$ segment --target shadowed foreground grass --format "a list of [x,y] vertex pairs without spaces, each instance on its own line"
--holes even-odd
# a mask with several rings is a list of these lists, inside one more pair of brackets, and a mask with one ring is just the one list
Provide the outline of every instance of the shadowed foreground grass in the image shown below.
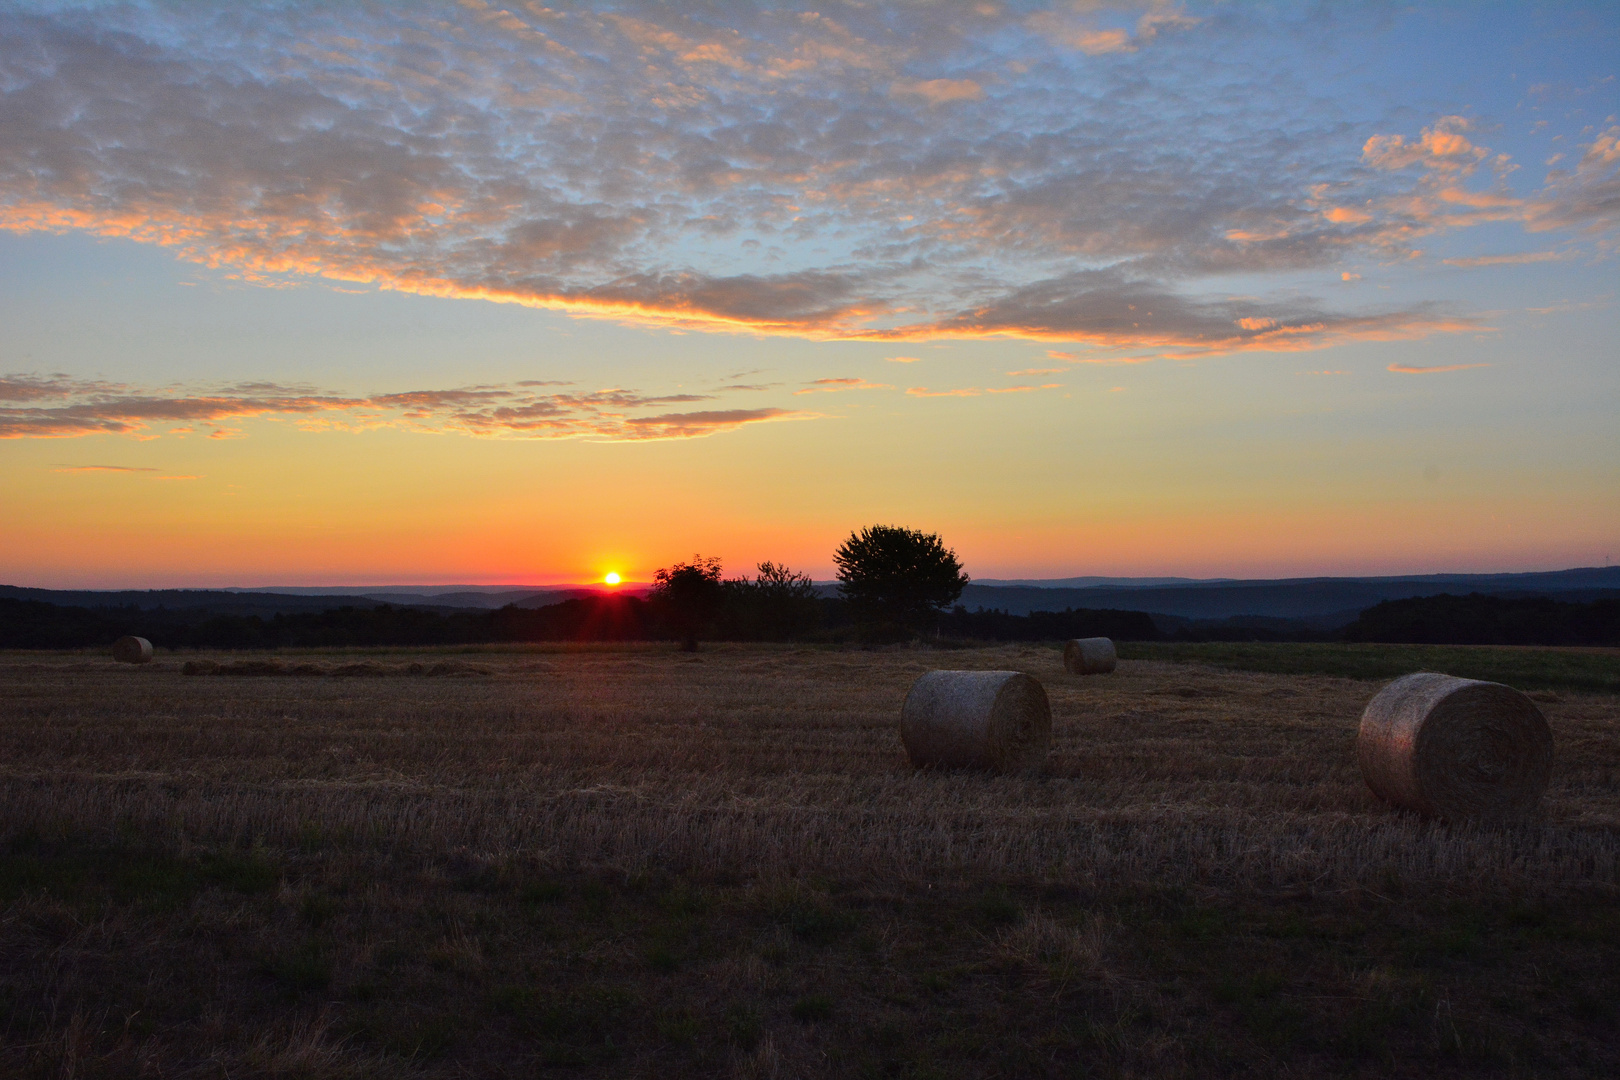
[[[182,677],[173,658],[136,670],[80,654],[0,655],[0,1075],[30,1076],[803,1076],[1602,1075],[1619,1071],[1620,756],[1614,696],[1541,693],[1559,748],[1543,817],[1506,827],[1436,825],[1386,811],[1364,790],[1349,754],[1359,710],[1379,683],[1135,661],[1110,678],[1071,678],[1046,648],[863,652],[718,645],[693,658],[658,648],[480,652],[475,673],[432,679],[404,673],[436,653],[365,654],[389,675]],[[1051,768],[1039,780],[911,771],[895,733],[899,701],[917,673],[940,666],[1025,669],[1046,683],[1056,718]],[[334,670],[356,658],[335,653],[312,660]]]

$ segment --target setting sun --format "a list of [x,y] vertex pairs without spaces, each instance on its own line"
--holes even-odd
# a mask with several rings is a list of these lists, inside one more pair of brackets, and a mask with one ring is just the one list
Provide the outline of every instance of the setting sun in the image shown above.
[[622,581],[621,576],[616,572],[609,571],[604,578],[604,582],[609,585],[617,585]]

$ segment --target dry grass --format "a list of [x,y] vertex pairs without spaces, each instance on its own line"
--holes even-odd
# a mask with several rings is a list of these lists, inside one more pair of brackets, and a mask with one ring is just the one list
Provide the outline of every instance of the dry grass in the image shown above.
[[[1559,747],[1543,814],[1513,826],[1441,825],[1389,810],[1369,794],[1354,765],[1355,724],[1378,683],[1125,660],[1111,677],[1065,675],[1059,652],[1031,646],[935,653],[712,646],[696,656],[656,647],[481,651],[472,659],[489,674],[447,680],[401,677],[434,653],[299,654],[327,672],[364,659],[382,674],[187,678],[173,655],[136,669],[84,654],[0,654],[0,839],[10,844],[0,881],[0,961],[15,978],[0,994],[0,1071],[55,1076],[514,1074],[565,1065],[592,1075],[1062,1075],[1082,1063],[1101,1074],[1494,1072],[1570,1073],[1620,1063],[1613,1039],[1620,855],[1620,744],[1614,696],[1538,694]],[[936,667],[1026,670],[1044,682],[1053,710],[1052,756],[1039,779],[912,770],[897,737],[899,705],[918,674]]]
[[[482,655],[489,677],[430,682],[399,678],[184,679],[170,660],[134,672],[88,656],[8,657],[0,665],[0,811],[11,827],[106,829],[120,822],[176,838],[295,844],[315,829],[326,842],[382,849],[531,856],[564,866],[745,872],[1018,875],[1087,882],[1292,884],[1402,879],[1439,885],[1511,879],[1531,888],[1620,880],[1620,794],[1613,698],[1575,695],[1542,703],[1558,739],[1558,762],[1542,820],[1510,828],[1444,827],[1390,811],[1370,794],[1355,768],[1355,723],[1377,685],[1342,679],[1239,673],[1127,660],[1111,678],[1066,676],[1055,651],[1013,647],[946,654],[712,647],[696,658],[650,648]],[[1046,684],[1055,720],[1049,767],[1040,779],[918,772],[908,766],[896,732],[899,703],[918,674],[939,666],[1025,669]]]

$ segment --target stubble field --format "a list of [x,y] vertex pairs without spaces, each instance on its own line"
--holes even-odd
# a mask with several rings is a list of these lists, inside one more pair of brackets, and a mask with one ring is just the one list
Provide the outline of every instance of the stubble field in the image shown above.
[[[182,676],[177,656],[129,669],[92,655],[0,653],[0,1073],[43,1076],[577,1076],[1586,1075],[1620,1072],[1620,699],[1608,693],[1537,691],[1558,743],[1553,783],[1539,819],[1512,824],[1447,826],[1388,811],[1363,786],[1353,760],[1355,722],[1380,682],[1128,659],[1112,677],[1069,677],[1051,648],[847,650],[715,645],[694,656],[659,646],[284,656],[324,672],[363,661],[359,674]],[[1045,774],[1030,780],[911,770],[897,739],[898,706],[917,675],[934,667],[1023,669],[1044,682],[1054,709],[1054,746]]]

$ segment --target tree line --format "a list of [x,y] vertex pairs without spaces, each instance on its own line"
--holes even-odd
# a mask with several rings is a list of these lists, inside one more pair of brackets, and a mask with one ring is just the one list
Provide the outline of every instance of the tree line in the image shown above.
[[[603,596],[570,600],[538,608],[505,607],[497,610],[442,612],[383,604],[372,607],[347,606],[315,613],[282,613],[271,617],[215,614],[192,609],[86,608],[0,598],[0,649],[67,649],[104,646],[127,634],[142,636],[165,648],[260,649],[302,647],[393,646],[560,642],[681,641],[683,632],[649,601],[634,596]],[[996,611],[969,612],[959,607],[939,615],[937,639],[943,642],[1061,640],[1069,637],[1108,636],[1123,640],[1158,640],[1161,636],[1148,615],[1137,611],[1073,610],[1018,616]],[[789,615],[778,604],[751,604],[734,594],[723,603],[702,639],[712,641],[853,643],[871,640],[857,629],[846,602],[838,597],[813,597]]]

